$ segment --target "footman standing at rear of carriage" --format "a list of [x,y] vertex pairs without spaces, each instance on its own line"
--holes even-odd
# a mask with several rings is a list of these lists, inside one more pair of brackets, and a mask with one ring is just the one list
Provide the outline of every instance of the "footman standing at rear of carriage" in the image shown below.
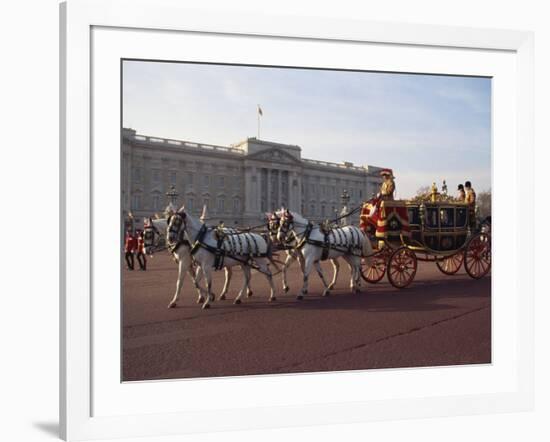
[[465,190],[466,194],[465,198],[465,202],[472,205],[475,205],[476,201],[476,194],[474,189],[473,189],[470,181],[466,181],[465,184]]

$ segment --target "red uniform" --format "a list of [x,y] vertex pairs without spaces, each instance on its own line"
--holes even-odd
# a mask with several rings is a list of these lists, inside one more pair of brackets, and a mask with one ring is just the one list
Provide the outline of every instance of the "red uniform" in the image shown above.
[[144,246],[144,239],[142,235],[138,235],[137,240],[137,253],[143,254],[145,253]]
[[131,234],[126,234],[125,241],[125,250],[124,248],[125,253],[134,253],[137,249],[138,244],[137,240],[135,236]]

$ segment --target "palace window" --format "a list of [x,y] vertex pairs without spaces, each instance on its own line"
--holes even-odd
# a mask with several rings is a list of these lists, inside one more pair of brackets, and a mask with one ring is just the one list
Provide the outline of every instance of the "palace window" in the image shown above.
[[240,210],[240,200],[238,198],[234,198],[233,201],[233,211],[234,213],[238,213]]
[[218,179],[218,184],[220,188],[224,188],[225,186],[225,177],[221,176]]
[[142,168],[140,167],[134,167],[132,172],[133,180],[136,183],[141,183],[142,181]]
[[153,169],[152,172],[152,182],[155,183],[159,183],[160,181],[160,170],[158,169]]
[[139,194],[134,194],[132,197],[132,209],[140,209],[141,207],[141,195]]
[[207,211],[209,208],[209,200],[210,199],[207,198],[203,199],[203,206],[206,207]]
[[177,181],[177,173],[175,171],[171,171],[170,174],[170,182],[172,185],[176,185]]
[[208,175],[204,175],[203,178],[203,186],[206,188],[208,188],[210,184],[210,177]]
[[194,178],[194,174],[192,173],[187,173],[185,177],[185,182],[186,190],[190,190],[193,189]]
[[161,209],[161,203],[160,194],[158,193],[154,193],[152,196],[152,209],[156,211]]
[[187,201],[186,209],[190,212],[193,212],[194,210],[194,200],[193,198],[189,198]]
[[217,205],[217,210],[220,214],[221,213],[225,212],[225,199],[223,198],[218,198]]
[[323,217],[327,216],[326,215],[325,205],[322,205],[321,208],[321,216]]

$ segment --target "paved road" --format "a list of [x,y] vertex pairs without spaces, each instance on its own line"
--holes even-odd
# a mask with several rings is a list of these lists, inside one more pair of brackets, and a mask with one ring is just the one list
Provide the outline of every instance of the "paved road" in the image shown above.
[[[291,290],[288,296],[282,293],[280,276],[276,276],[278,301],[267,303],[268,285],[262,275],[254,274],[252,280],[253,296],[237,306],[232,303],[242,283],[241,271],[235,271],[227,301],[215,301],[210,310],[202,310],[195,303],[196,295],[187,276],[178,309],[166,309],[173,293],[177,271],[176,266],[165,252],[148,261],[149,268],[147,272],[123,270],[123,380],[130,380],[241,375],[337,370],[489,363],[491,359],[491,277],[473,281],[462,269],[456,276],[442,275],[433,263],[421,263],[414,284],[403,290],[394,289],[385,279],[376,285],[368,284],[361,294],[351,294],[348,289],[349,271],[343,266],[337,285],[328,298],[321,297],[321,283],[317,275],[311,278],[309,295],[302,301],[296,301],[295,295],[301,286],[301,274],[296,264],[291,269],[290,284]],[[223,272],[215,272],[214,289],[217,294],[223,285]],[[329,264],[324,266],[329,275],[333,273]]]

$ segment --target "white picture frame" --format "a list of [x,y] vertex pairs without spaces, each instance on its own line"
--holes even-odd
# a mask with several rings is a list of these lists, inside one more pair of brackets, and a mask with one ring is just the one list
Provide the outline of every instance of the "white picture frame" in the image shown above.
[[[534,213],[533,192],[520,193],[520,189],[533,189],[533,34],[528,32],[478,29],[299,17],[235,14],[225,11],[216,14],[183,8],[178,1],[70,0],[60,5],[61,34],[60,224],[60,269],[60,425],[62,436],[65,440],[163,435],[195,432],[359,422],[373,420],[528,410],[533,406],[533,262],[534,222],[526,220],[522,213]],[[515,95],[509,98],[513,106],[515,137],[510,140],[509,163],[495,162],[495,172],[504,167],[511,187],[501,192],[498,185],[494,188],[495,202],[509,218],[510,226],[503,226],[500,231],[510,236],[508,251],[520,257],[506,273],[509,278],[507,297],[515,308],[511,312],[513,319],[514,357],[507,362],[509,371],[507,386],[471,393],[427,397],[417,392],[402,398],[344,400],[327,390],[325,400],[311,401],[304,399],[288,404],[252,406],[226,405],[216,411],[216,420],[208,410],[184,411],[166,408],[161,412],[138,413],[131,409],[95,413],[94,392],[103,381],[93,359],[101,353],[93,329],[98,313],[94,310],[92,245],[93,197],[97,184],[93,179],[94,107],[102,104],[94,98],[98,85],[93,77],[94,33],[98,29],[114,29],[145,33],[152,30],[220,38],[224,36],[277,39],[299,42],[325,42],[331,44],[376,45],[380,49],[402,46],[422,50],[484,51],[511,54],[516,67],[513,75]],[[359,372],[339,378],[343,389],[372,374]],[[498,199],[516,207],[521,200],[521,210],[507,210]],[[274,377],[254,379],[255,385],[274,381]],[[387,377],[398,376],[403,370],[385,371]],[[498,238],[499,219],[496,215],[495,234]],[[499,323],[498,310],[492,324]],[[440,369],[432,369],[431,376],[436,376]],[[170,388],[177,388],[179,381],[174,381]],[[145,382],[135,388],[148,388]]]

